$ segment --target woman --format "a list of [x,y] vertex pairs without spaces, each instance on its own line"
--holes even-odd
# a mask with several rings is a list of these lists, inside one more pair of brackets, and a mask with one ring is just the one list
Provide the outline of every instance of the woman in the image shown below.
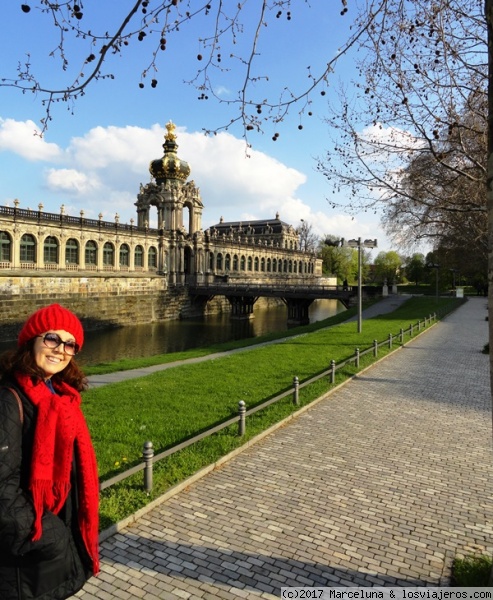
[[28,318],[19,335],[17,349],[0,356],[0,599],[5,600],[62,600],[75,594],[90,576],[98,572],[98,476],[95,456],[89,433],[80,407],[81,399],[79,392],[87,386],[87,381],[73,359],[83,345],[84,335],[80,320],[70,311],[56,303],[37,311]]

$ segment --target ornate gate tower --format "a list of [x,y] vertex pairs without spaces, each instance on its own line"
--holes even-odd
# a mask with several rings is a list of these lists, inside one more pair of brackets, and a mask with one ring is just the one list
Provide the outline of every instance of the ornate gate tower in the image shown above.
[[[186,182],[191,170],[189,164],[178,157],[175,131],[176,127],[170,120],[166,125],[165,141],[163,145],[164,153],[163,157],[152,161],[149,168],[153,181],[142,187],[137,197],[137,223],[139,227],[149,227],[151,206],[157,208],[157,225],[160,232],[160,262],[163,274],[167,274],[171,284],[186,283],[187,276],[197,272],[195,240],[202,237],[201,225],[203,206],[198,189],[192,181]],[[186,227],[184,223],[184,209],[188,210],[188,218]]]

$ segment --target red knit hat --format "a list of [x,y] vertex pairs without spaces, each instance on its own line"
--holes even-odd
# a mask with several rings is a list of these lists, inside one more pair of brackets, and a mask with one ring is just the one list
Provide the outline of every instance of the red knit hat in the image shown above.
[[84,334],[82,324],[76,315],[69,310],[58,304],[52,304],[36,311],[28,318],[19,334],[18,341],[18,346],[21,346],[31,339],[50,330],[63,330],[71,333],[74,337],[77,344],[82,347],[84,339]]

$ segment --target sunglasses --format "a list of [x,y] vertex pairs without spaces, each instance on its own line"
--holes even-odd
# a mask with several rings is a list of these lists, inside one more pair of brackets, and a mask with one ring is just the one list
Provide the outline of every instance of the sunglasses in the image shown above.
[[68,355],[73,356],[77,354],[80,350],[80,346],[74,341],[63,341],[58,334],[54,333],[48,333],[43,336],[36,336],[42,338],[45,346],[51,349],[57,348],[61,345],[63,345],[64,352]]

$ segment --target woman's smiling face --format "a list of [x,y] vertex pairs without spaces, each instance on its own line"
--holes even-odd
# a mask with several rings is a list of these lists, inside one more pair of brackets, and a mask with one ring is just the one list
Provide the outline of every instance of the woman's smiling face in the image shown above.
[[47,380],[57,373],[61,372],[69,363],[73,356],[66,353],[64,344],[62,343],[55,348],[50,348],[46,346],[43,338],[48,333],[54,333],[58,335],[62,342],[75,342],[74,336],[65,330],[49,330],[36,338],[33,348],[34,358],[37,366],[41,368],[45,374]]

